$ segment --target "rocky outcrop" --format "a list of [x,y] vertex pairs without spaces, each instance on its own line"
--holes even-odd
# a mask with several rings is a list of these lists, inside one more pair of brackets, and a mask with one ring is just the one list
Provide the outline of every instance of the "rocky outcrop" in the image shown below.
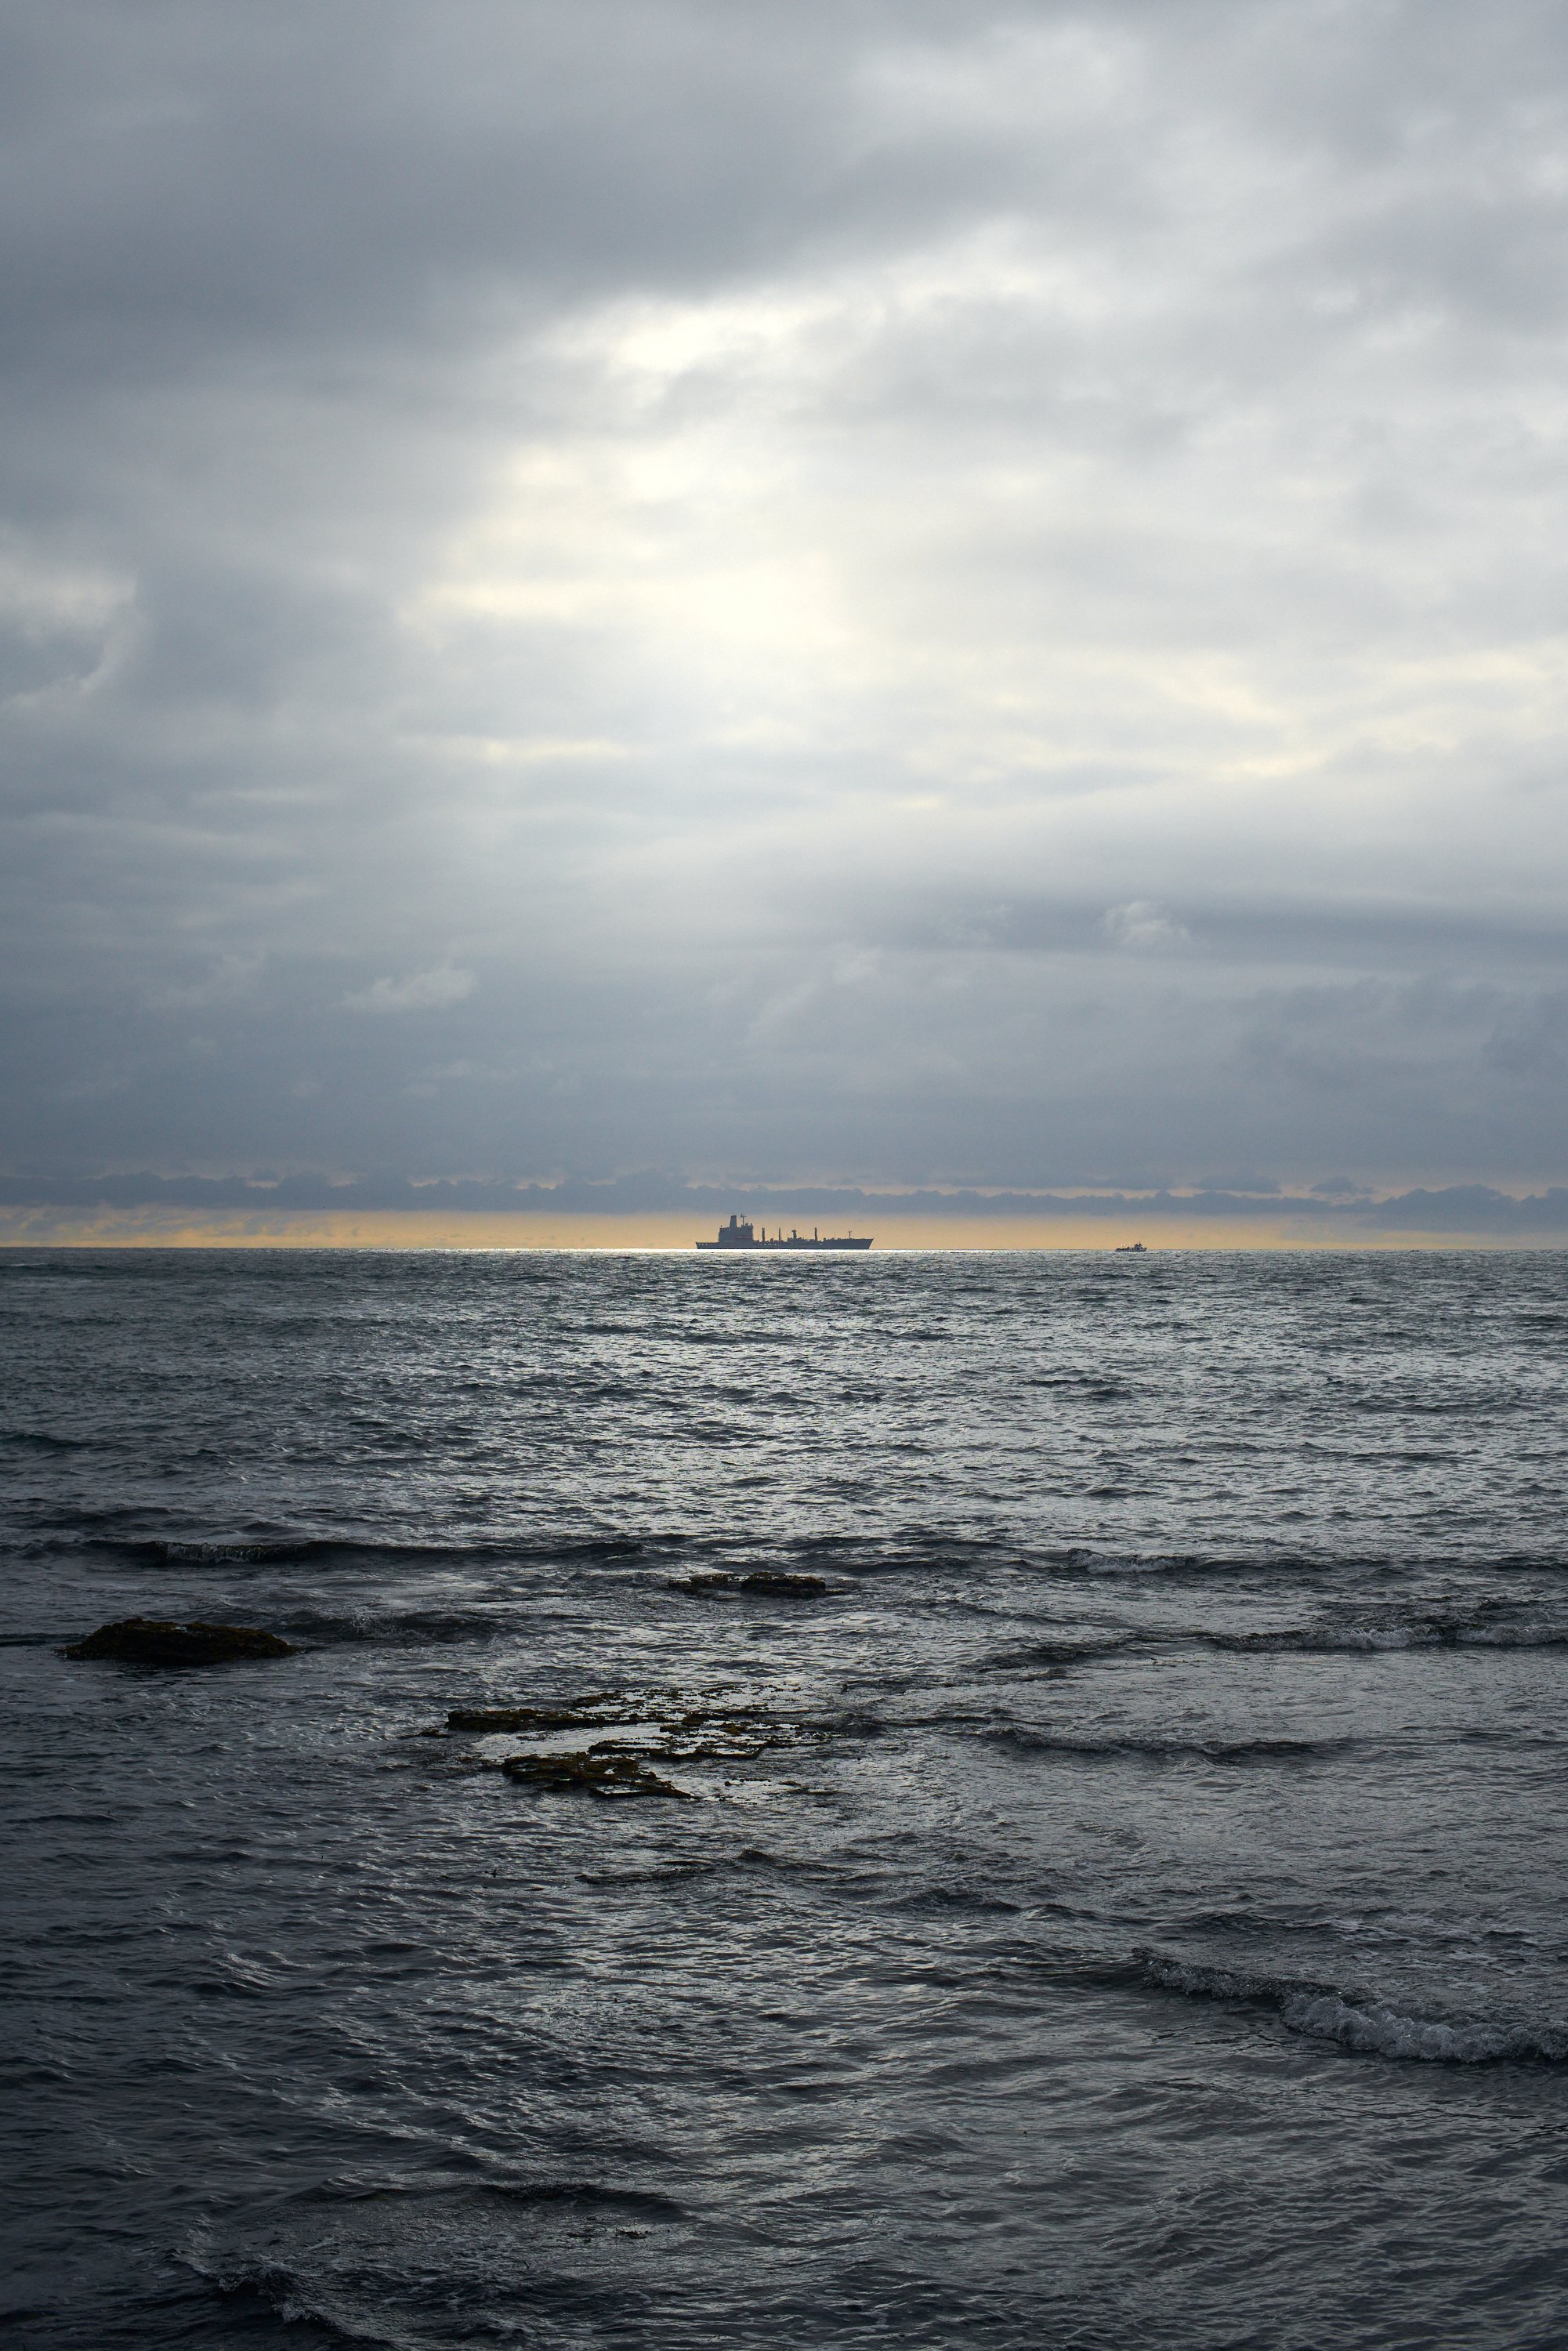
[[507,1758],[500,1767],[507,1777],[549,1792],[585,1792],[602,1798],[664,1797],[693,1801],[692,1792],[657,1776],[631,1753],[586,1750],[556,1754],[520,1754]]
[[70,1659],[124,1662],[146,1667],[182,1667],[281,1657],[297,1654],[293,1645],[260,1628],[195,1621],[184,1624],[137,1617],[108,1623],[60,1652]]
[[481,1734],[513,1732],[533,1734],[575,1729],[602,1728],[607,1720],[615,1719],[604,1710],[619,1702],[622,1693],[607,1690],[570,1700],[559,1707],[521,1706],[454,1708],[447,1714],[447,1729]]
[[820,1727],[797,1717],[778,1715],[767,1706],[736,1702],[736,1693],[711,1694],[666,1688],[639,1692],[612,1688],[558,1702],[463,1707],[450,1710],[444,1729],[420,1734],[439,1738],[465,1733],[486,1739],[518,1732],[543,1740],[569,1730],[593,1734],[575,1749],[465,1759],[459,1769],[500,1771],[516,1783],[539,1791],[587,1792],[601,1798],[656,1796],[699,1801],[699,1792],[674,1784],[650,1767],[658,1763],[703,1767],[748,1765],[759,1761],[770,1750],[793,1748],[821,1736]]

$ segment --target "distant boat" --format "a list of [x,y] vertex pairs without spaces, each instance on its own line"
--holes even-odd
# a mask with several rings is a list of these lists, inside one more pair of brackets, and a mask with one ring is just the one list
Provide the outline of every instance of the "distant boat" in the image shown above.
[[751,1224],[732,1214],[727,1226],[721,1226],[716,1240],[695,1242],[699,1249],[815,1251],[869,1250],[873,1245],[871,1237],[820,1237],[814,1228],[812,1236],[805,1237],[793,1230],[786,1237],[781,1229],[771,1238],[767,1236],[765,1226],[759,1238]]
[[1141,1254],[1147,1253],[1145,1244],[1140,1240],[1131,1244],[1117,1245],[1113,1253],[1124,1253]]

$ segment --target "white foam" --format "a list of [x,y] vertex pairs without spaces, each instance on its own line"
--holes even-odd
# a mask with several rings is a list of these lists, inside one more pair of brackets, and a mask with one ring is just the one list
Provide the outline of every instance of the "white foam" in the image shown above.
[[1357,2000],[1332,1987],[1301,1985],[1260,1974],[1155,1959],[1145,1966],[1148,1980],[1192,1997],[1252,2001],[1276,2007],[1287,2029],[1355,2052],[1405,2062],[1473,2064],[1504,2061],[1553,2063],[1568,2060],[1568,2030],[1482,2019],[1444,2020],[1406,2012],[1379,2002]]

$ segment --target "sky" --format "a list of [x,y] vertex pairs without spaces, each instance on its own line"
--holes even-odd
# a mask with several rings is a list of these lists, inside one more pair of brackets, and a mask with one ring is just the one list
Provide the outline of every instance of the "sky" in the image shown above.
[[438,1196],[493,1211],[523,1185],[627,1210],[856,1199],[1186,1199],[1230,1218],[1301,1214],[1507,1235],[1568,1227],[1568,791],[1563,650],[1568,621],[1568,17],[1532,0],[7,0],[0,26],[0,1208],[188,1212],[219,1181],[329,1183],[367,1210]]

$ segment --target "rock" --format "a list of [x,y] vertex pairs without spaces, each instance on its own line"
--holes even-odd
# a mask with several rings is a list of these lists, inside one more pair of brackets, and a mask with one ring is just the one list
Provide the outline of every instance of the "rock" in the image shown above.
[[181,1667],[235,1661],[274,1658],[298,1654],[294,1646],[273,1634],[258,1628],[197,1622],[184,1624],[135,1617],[105,1625],[60,1653],[69,1659],[127,1662],[148,1667]]
[[831,1589],[824,1579],[816,1575],[776,1571],[731,1572],[720,1571],[670,1582],[668,1588],[700,1594],[722,1594],[736,1593],[761,1596],[805,1597],[824,1594]]
[[[543,1791],[588,1792],[605,1799],[647,1795],[697,1801],[701,1793],[670,1783],[651,1768],[661,1765],[742,1766],[757,1763],[771,1750],[796,1748],[824,1735],[820,1724],[756,1705],[737,1707],[734,1689],[618,1688],[580,1696],[564,1703],[456,1708],[448,1712],[445,1729],[422,1735],[439,1738],[466,1733],[484,1738],[514,1731],[538,1736],[570,1730],[587,1734],[580,1749],[559,1753],[516,1753],[501,1758],[473,1758],[467,1769],[502,1771],[514,1781]],[[819,1587],[819,1579],[794,1579]]]
[[507,1777],[541,1790],[552,1792],[586,1792],[603,1799],[659,1796],[695,1802],[693,1793],[656,1776],[632,1754],[580,1751],[557,1754],[520,1754],[506,1758],[500,1767]]
[[570,1701],[564,1707],[555,1708],[534,1706],[455,1708],[447,1716],[447,1729],[486,1734],[512,1731],[532,1733],[560,1729],[602,1727],[602,1708],[620,1699],[620,1692],[602,1692]]

